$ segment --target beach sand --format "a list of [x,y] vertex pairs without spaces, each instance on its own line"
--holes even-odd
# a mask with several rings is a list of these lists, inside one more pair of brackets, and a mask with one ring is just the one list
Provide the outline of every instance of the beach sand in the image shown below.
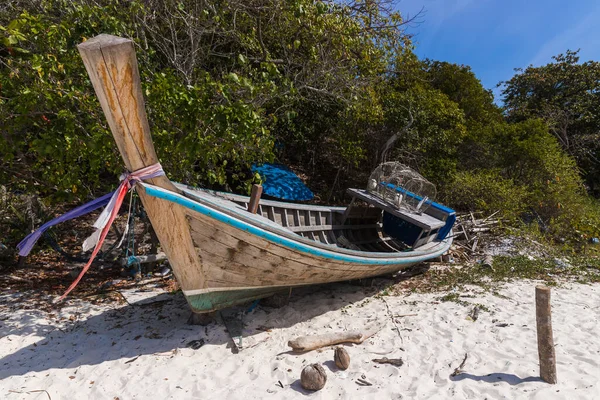
[[[224,324],[214,323],[206,327],[186,325],[189,312],[182,294],[161,295],[160,301],[144,305],[115,304],[95,305],[84,300],[70,299],[60,309],[48,307],[43,311],[30,302],[27,294],[5,290],[0,296],[0,399],[245,399],[286,399],[299,398],[334,399],[600,399],[600,285],[566,284],[552,290],[552,313],[557,363],[558,384],[550,385],[539,379],[534,296],[535,282],[525,281],[499,285],[494,295],[475,287],[457,293],[459,301],[440,301],[444,293],[384,295],[382,291],[344,283],[311,287],[293,292],[289,305],[276,309],[259,306],[247,313],[248,306],[227,311],[244,322],[242,349],[237,353]],[[382,330],[361,344],[345,346],[351,358],[349,370],[341,371],[334,366],[332,347],[301,354],[290,354],[287,341],[297,336],[367,328],[383,324]],[[310,363],[323,363],[328,378],[324,389],[314,393],[302,390],[299,379],[302,368]],[[404,366],[374,364],[372,358],[402,358]],[[478,320],[474,321],[468,317],[475,304],[481,304]],[[464,358],[468,354],[462,373],[450,376]],[[361,386],[356,383],[360,377],[373,386]],[[187,346],[203,343],[197,350]]]

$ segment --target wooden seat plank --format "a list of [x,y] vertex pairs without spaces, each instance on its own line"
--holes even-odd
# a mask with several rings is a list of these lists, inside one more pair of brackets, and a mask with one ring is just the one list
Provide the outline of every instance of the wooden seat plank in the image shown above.
[[386,202],[380,198],[370,193],[366,190],[360,189],[353,189],[351,188],[346,191],[353,197],[361,200],[395,216],[413,224],[427,231],[431,231],[440,228],[445,225],[445,222],[426,214],[419,214],[399,209]]

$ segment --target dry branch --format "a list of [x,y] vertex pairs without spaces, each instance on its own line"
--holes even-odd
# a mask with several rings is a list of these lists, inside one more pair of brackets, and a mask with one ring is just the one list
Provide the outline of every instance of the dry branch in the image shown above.
[[372,359],[373,362],[380,364],[390,364],[398,367],[402,366],[404,362],[403,361],[401,358],[393,359],[389,359],[386,357],[384,357],[380,359]]
[[480,217],[482,212],[471,212],[458,215],[453,236],[454,240],[451,252],[454,258],[470,263],[475,260],[479,259],[484,256],[483,249],[485,248],[486,240],[490,238],[485,234],[492,231],[502,220],[498,218],[493,218],[501,211],[499,210],[484,218]]
[[468,357],[468,353],[465,353],[464,359],[463,360],[459,366],[451,373],[451,377],[454,377],[462,373],[466,362]]

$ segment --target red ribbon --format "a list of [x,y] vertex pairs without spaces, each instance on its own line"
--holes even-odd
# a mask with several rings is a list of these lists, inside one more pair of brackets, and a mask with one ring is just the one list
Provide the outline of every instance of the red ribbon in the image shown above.
[[89,269],[91,265],[102,245],[112,224],[118,213],[124,199],[128,191],[134,187],[137,182],[159,176],[164,175],[162,168],[159,163],[152,165],[122,176],[122,180],[118,188],[113,194],[113,198],[107,207],[108,209],[112,205],[112,209],[105,210],[110,213],[107,222],[101,229],[100,235],[89,260],[73,283],[69,287],[59,300],[63,300],[78,284],[84,275]]

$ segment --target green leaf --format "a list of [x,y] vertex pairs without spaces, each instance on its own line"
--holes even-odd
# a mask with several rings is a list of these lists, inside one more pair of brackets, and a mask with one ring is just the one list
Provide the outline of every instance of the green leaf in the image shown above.
[[229,73],[228,76],[228,78],[237,83],[241,82],[240,81],[238,75],[235,73]]

